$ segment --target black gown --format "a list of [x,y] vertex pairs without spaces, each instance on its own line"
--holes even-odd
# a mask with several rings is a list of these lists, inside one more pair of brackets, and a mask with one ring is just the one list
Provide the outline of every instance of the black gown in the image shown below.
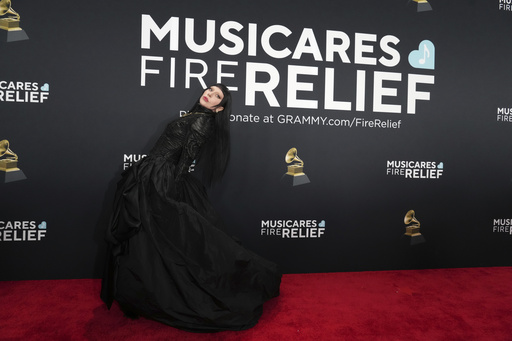
[[209,332],[213,331],[246,329],[255,325],[262,313],[262,306],[265,301],[279,295],[281,275],[276,265],[246,249],[239,243],[219,229],[217,216],[207,197],[205,189],[201,182],[188,173],[189,166],[196,157],[201,147],[209,138],[213,129],[213,114],[203,113],[194,113],[171,122],[147,157],[125,171],[117,186],[112,219],[107,230],[108,256],[105,274],[103,279],[101,296],[109,308],[115,299],[127,316],[140,315],[184,330]]

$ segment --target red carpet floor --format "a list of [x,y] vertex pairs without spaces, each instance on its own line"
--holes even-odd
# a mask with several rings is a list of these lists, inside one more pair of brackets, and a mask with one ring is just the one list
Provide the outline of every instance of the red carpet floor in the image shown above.
[[241,340],[294,340],[512,340],[512,267],[492,268],[445,269],[427,270],[284,275],[280,297],[269,302],[264,307],[264,313],[258,325],[247,331],[204,334],[184,332],[162,324],[142,318],[131,320],[125,317],[115,304],[109,312],[99,299],[100,279],[31,281],[12,281],[0,282],[0,340]]

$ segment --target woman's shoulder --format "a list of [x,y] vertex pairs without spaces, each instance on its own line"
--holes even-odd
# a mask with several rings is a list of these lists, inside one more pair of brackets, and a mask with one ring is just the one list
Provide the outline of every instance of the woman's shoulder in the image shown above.
[[186,117],[193,121],[193,124],[209,124],[214,121],[214,115],[213,113],[201,112],[195,112]]
[[192,113],[186,118],[190,120],[190,126],[192,130],[198,131],[204,133],[209,130],[213,129],[214,125],[214,114],[207,113],[201,112],[195,112],[197,113]]

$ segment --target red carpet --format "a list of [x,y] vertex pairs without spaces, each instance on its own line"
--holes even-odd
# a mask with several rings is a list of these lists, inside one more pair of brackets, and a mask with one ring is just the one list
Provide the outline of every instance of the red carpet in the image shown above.
[[143,318],[132,320],[125,318],[116,305],[109,312],[99,299],[100,283],[99,279],[0,282],[0,340],[240,340],[412,340],[512,340],[512,267],[493,268],[443,269],[427,270],[284,275],[280,297],[267,303],[264,308],[264,313],[258,325],[248,331],[198,334],[181,331]]

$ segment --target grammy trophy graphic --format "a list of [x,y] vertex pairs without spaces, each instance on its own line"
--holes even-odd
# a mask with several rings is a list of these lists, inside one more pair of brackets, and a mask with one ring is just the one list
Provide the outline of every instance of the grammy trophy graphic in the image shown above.
[[404,218],[404,222],[406,226],[406,231],[404,235],[406,239],[407,238],[410,245],[414,245],[425,242],[425,238],[423,236],[420,232],[420,222],[416,219],[414,210],[409,210],[406,214]]
[[285,173],[281,179],[281,181],[293,186],[296,186],[306,184],[310,182],[309,179],[303,170],[304,168],[304,162],[298,157],[296,148],[292,148],[285,154],[285,163],[290,164],[287,168],[288,171]]
[[4,183],[22,180],[26,179],[26,177],[21,169],[18,168],[18,157],[9,147],[9,140],[0,140],[0,183]]
[[431,11],[432,9],[431,5],[430,4],[427,0],[409,0],[407,5],[413,8],[416,12],[420,12]]
[[9,42],[24,40],[29,39],[26,33],[20,26],[20,16],[17,12],[12,9],[11,0],[0,0],[0,41]]

